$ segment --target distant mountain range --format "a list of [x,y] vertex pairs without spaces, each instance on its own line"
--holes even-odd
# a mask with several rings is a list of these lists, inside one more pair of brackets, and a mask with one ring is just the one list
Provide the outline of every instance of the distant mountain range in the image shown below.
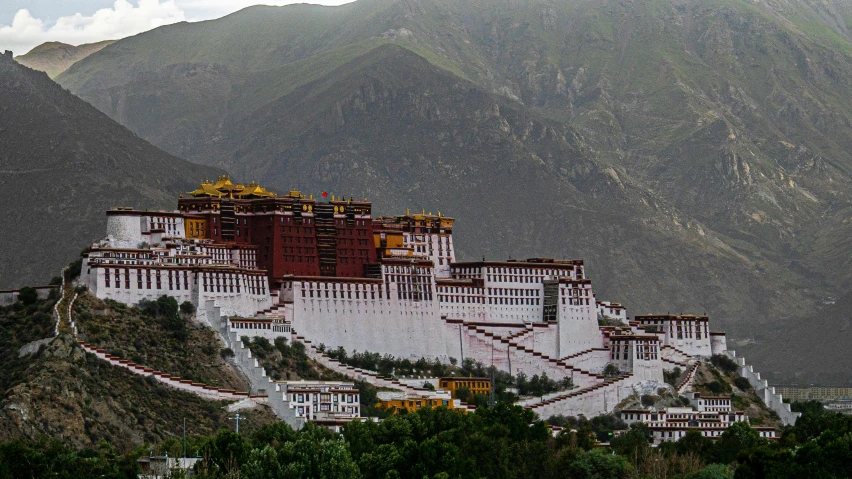
[[47,73],[49,77],[54,78],[75,63],[109,45],[115,43],[113,39],[100,42],[75,46],[59,42],[47,42],[33,49],[26,54],[15,57],[17,62],[27,67]]
[[828,337],[852,340],[852,332],[825,316],[849,298],[852,173],[852,6],[839,0],[705,1],[528,0],[361,0],[337,8],[305,5],[249,8],[215,21],[174,24],[116,42],[70,66],[57,81],[143,138],[173,154],[287,191],[291,188],[370,197],[380,214],[423,208],[458,217],[457,242],[461,259],[548,256],[584,257],[600,298],[624,301],[632,312],[707,312],[730,336],[729,345],[781,380],[851,382],[850,373],[825,369],[824,365],[852,361],[852,350],[818,347]]
[[44,73],[33,71],[3,56],[0,60],[0,205],[0,246],[0,289],[47,283],[54,276],[58,276],[61,268],[77,258],[81,249],[105,235],[105,211],[110,207],[128,205],[140,208],[175,208],[177,194],[194,187],[198,178],[215,176],[220,170],[187,162],[157,149],[85,102],[60,87]]

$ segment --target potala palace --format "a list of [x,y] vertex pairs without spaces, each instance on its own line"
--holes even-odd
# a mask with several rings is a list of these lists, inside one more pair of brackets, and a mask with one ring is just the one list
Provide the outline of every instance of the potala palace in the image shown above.
[[[197,305],[197,319],[221,332],[226,344],[236,346],[237,360],[252,382],[253,389],[269,396],[269,403],[296,411],[290,422],[317,417],[311,408],[297,409],[285,385],[274,385],[238,345],[240,336],[284,337],[304,342],[315,358],[335,367],[315,345],[389,354],[399,358],[456,359],[469,358],[514,374],[544,374],[553,379],[573,378],[574,389],[520,402],[545,418],[554,414],[591,416],[610,411],[629,395],[666,387],[662,371],[679,367],[687,373],[677,392],[687,391],[696,362],[713,354],[728,354],[724,333],[711,331],[708,317],[692,315],[654,315],[629,317],[623,306],[596,298],[582,260],[532,258],[524,260],[456,262],[453,241],[453,218],[424,212],[390,217],[372,217],[371,203],[351,198],[310,196],[294,191],[279,196],[254,183],[240,186],[224,176],[180,197],[177,211],[169,212],[114,208],[107,212],[107,237],[93,245],[83,261],[81,281],[96,297],[132,304],[166,295]],[[381,385],[390,380],[361,370],[348,373]],[[609,363],[617,367],[621,375],[606,378],[602,372]],[[763,387],[767,406],[781,398]],[[602,327],[604,317],[623,325]],[[356,406],[338,412],[357,416]],[[762,381],[754,372],[756,388]]]

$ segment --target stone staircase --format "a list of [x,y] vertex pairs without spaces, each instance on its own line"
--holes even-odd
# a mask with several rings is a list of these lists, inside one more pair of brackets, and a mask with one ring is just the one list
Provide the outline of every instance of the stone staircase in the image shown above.
[[[507,350],[521,356],[526,356],[533,362],[543,362],[551,366],[551,373],[556,372],[557,379],[568,377],[573,377],[574,384],[583,387],[589,386],[605,381],[603,376],[574,366],[563,360],[557,359],[527,347],[508,338],[497,335],[479,326],[468,324],[461,322],[469,336],[472,336],[483,342],[488,343],[501,353]],[[459,322],[451,320],[444,320],[448,322]]]
[[678,395],[679,395],[692,385],[696,372],[701,363],[700,361],[695,361],[689,368],[681,378],[680,377],[676,388],[675,388]]
[[[376,372],[350,366],[330,357],[324,352],[320,350],[309,340],[293,331],[293,341],[298,341],[302,343],[306,346],[306,354],[312,359],[327,368],[331,370],[352,378],[366,382],[374,386],[399,390],[407,394],[430,397],[437,396],[436,392],[426,388],[410,386],[396,379],[383,376]],[[476,407],[458,400],[454,400],[454,408],[461,409],[471,412]]]
[[685,364],[689,364],[693,362],[692,356],[677,348],[670,345],[662,345],[660,349],[660,357],[672,361],[676,363]]
[[157,381],[172,388],[191,393],[200,397],[211,400],[240,401],[246,407],[253,407],[259,403],[266,403],[266,396],[252,396],[247,392],[242,392],[230,389],[225,389],[209,386],[201,383],[171,375],[125,360],[113,355],[107,354],[104,350],[90,345],[81,340],[77,340],[78,344],[86,351],[108,362],[114,366],[123,368],[135,374],[154,377]]
[[[534,401],[528,401],[523,405],[525,409],[537,412],[543,419],[558,412],[570,411],[574,414],[584,414],[589,417],[611,410],[621,398],[616,388],[626,386],[621,384],[634,375],[630,373],[616,378],[607,379],[603,382],[590,386],[565,392],[554,393]],[[609,405],[598,397],[608,393],[617,393]],[[599,405],[604,405],[603,409]]]
[[662,362],[670,364],[670,365],[679,367],[684,368],[688,368],[690,364],[686,363],[677,361],[660,357],[662,358],[660,358]]

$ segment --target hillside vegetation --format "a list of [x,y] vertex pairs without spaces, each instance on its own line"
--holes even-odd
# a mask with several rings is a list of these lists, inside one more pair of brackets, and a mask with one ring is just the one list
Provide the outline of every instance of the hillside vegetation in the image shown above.
[[226,362],[222,356],[221,343],[216,332],[205,326],[194,322],[188,317],[177,312],[172,313],[148,311],[113,301],[102,301],[89,294],[78,296],[74,306],[74,316],[81,339],[95,347],[104,349],[108,353],[165,373],[213,386],[241,391],[248,391],[248,383],[235,367]]
[[[849,5],[839,1],[650,0],[646,1],[361,0],[337,8],[303,5],[248,8],[218,20],[166,26],[115,43],[77,63],[57,78],[60,83],[144,138],[174,154],[288,191],[290,187],[370,198],[381,215],[423,208],[455,217],[458,259],[544,256],[585,258],[600,298],[621,301],[634,313],[673,311],[711,314],[715,327],[729,331],[729,344],[763,370],[790,381],[806,373],[812,381],[848,382],[849,375],[823,374],[818,364],[850,361],[848,348],[814,349],[827,336],[850,339],[848,329],[839,329],[819,310],[849,293],[852,173],[852,48]],[[803,361],[783,365],[777,346],[783,345]],[[789,326],[806,321],[817,326],[795,336]]]
[[[64,334],[53,339],[53,320],[50,314],[54,300],[24,306],[20,303],[0,309],[0,387],[0,442],[16,438],[35,440],[41,437],[60,439],[73,448],[92,448],[107,440],[120,454],[145,444],[154,444],[182,435],[183,420],[186,419],[187,433],[208,435],[232,427],[223,402],[212,402],[165,386],[160,383],[111,365],[82,350],[73,338]],[[274,414],[266,407],[252,411],[240,411],[248,420],[240,426],[248,431],[276,420]],[[20,354],[21,347],[44,337],[47,342],[28,354]]]

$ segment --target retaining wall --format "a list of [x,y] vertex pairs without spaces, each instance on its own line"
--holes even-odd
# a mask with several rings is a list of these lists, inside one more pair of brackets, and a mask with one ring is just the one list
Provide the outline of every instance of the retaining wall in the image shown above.
[[[16,303],[18,300],[18,295],[20,294],[20,290],[4,290],[0,292],[0,306],[7,306]],[[59,287],[59,286],[52,285],[50,286],[40,286],[34,287],[37,293],[38,298],[43,300],[47,298],[51,291]]]

